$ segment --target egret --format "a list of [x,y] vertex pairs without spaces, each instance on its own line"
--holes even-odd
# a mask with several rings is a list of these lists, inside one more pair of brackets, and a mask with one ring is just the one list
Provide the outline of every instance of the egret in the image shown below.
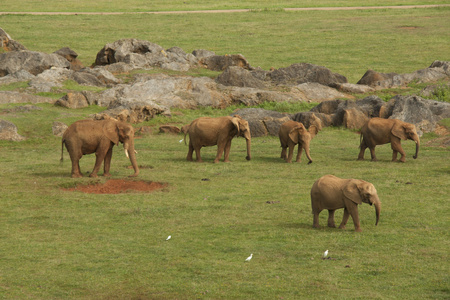
[[323,254],[323,258],[325,259],[326,258],[328,254],[328,250],[326,250]]
[[252,253],[245,261],[247,262],[251,260],[253,255]]
[[166,241],[171,239],[171,235],[169,235],[166,240]]

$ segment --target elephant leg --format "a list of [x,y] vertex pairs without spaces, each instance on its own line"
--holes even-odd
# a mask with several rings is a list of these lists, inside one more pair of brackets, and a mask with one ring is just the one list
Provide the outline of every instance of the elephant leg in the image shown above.
[[313,227],[316,228],[320,228],[319,221],[319,215],[321,211],[313,211]]
[[89,176],[90,177],[98,177],[97,174],[100,169],[101,165],[105,159],[106,153],[100,152],[96,152],[96,159],[93,171],[91,173]]
[[345,229],[347,222],[349,218],[349,213],[346,207],[344,210],[343,218],[341,223],[339,227],[341,229]]
[[298,148],[298,150],[296,160],[296,162],[300,162],[301,161],[301,157],[303,149],[303,148],[299,143]]
[[375,146],[371,147],[369,147],[371,155],[371,160],[373,161],[377,161],[377,159],[375,153]]
[[72,163],[72,167],[71,176],[73,178],[79,178],[83,177],[81,173],[79,162],[82,156],[82,154],[73,154],[70,152],[69,152]]
[[224,162],[230,162],[229,158],[231,146],[231,138],[229,141],[228,140],[225,146],[224,153]]
[[357,232],[361,232],[359,216],[357,207],[355,204],[355,207],[349,210],[349,214],[350,214],[353,220],[354,225],[356,233]]
[[188,152],[187,157],[186,156],[187,161],[193,161],[192,155],[193,157],[194,148],[191,142],[189,142],[189,148]]
[[335,223],[334,218],[335,210],[328,210],[329,215],[328,218],[328,227],[336,228]]
[[[402,147],[401,146],[400,141],[392,141],[391,143],[391,147],[393,151],[393,157],[392,161],[397,161],[397,152],[401,154],[400,162],[405,162],[406,160],[406,154]],[[395,153],[395,158],[394,156]]]
[[364,160],[364,157],[365,151],[367,147],[367,146],[363,138],[361,145],[360,146],[360,151],[359,153],[357,161],[358,160]]
[[286,153],[287,151],[287,147],[283,147],[282,145],[281,155],[280,157],[285,160],[287,160],[287,153]]
[[112,150],[113,148],[111,147],[106,154],[104,160],[104,172],[103,176],[108,177],[110,177],[111,176],[110,171],[110,167],[112,155]]
[[196,155],[196,162],[203,162],[202,157],[201,159],[201,155],[200,153],[201,147],[196,147],[194,148]]
[[289,152],[287,160],[288,163],[291,163],[292,162],[293,154],[295,146],[296,145],[291,145],[293,146],[289,146]]

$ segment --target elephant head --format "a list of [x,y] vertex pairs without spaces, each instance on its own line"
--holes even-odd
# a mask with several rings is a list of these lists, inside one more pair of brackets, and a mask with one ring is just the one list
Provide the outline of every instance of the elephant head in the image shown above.
[[251,135],[249,123],[238,115],[235,115],[235,116],[231,118],[231,121],[236,128],[237,130],[237,134],[235,135],[243,137],[246,139],[247,149],[247,155],[246,159],[251,161]]
[[119,142],[123,143],[124,150],[126,155],[128,159],[129,158],[135,173],[131,176],[135,177],[138,176],[139,172],[136,156],[135,154],[137,153],[134,146],[134,130],[132,126],[126,123],[117,121],[115,122],[106,122],[103,128],[104,134],[107,138],[111,140],[114,144],[118,145]]
[[402,140],[406,140],[408,139],[413,140],[416,144],[416,151],[414,156],[413,157],[415,160],[418,156],[419,148],[420,144],[420,140],[416,130],[416,127],[412,124],[404,122],[398,122],[396,123],[395,123],[391,130],[391,133]]
[[362,180],[352,179],[343,188],[343,193],[344,197],[348,199],[357,204],[362,204],[362,202],[367,203],[372,206],[373,205],[375,206],[376,214],[376,226],[379,220],[381,209],[381,203],[377,194],[375,187],[370,183]]

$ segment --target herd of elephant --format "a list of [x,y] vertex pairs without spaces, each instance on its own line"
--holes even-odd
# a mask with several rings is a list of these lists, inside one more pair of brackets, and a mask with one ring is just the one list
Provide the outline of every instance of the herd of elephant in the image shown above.
[[[82,177],[79,162],[83,155],[95,153],[96,157],[95,166],[89,177],[96,177],[102,163],[104,164],[104,176],[110,176],[110,168],[113,146],[123,142],[126,155],[130,160],[135,173],[129,177],[138,177],[139,171],[134,144],[134,129],[129,123],[111,120],[81,120],[70,125],[64,133],[62,138],[61,161],[63,160],[63,153],[64,145],[69,153],[72,163],[71,177],[75,178]],[[351,215],[356,231],[361,231],[357,206],[363,202],[375,206],[376,212],[376,225],[378,224],[381,208],[381,204],[375,188],[371,183],[357,179],[343,179],[330,175],[326,175],[316,180],[311,189],[311,200],[313,215],[313,227],[319,227],[319,213],[325,209],[329,212],[328,227],[335,227],[334,218],[334,213],[336,209],[344,208],[344,215],[339,228],[345,228],[348,219]],[[182,128],[185,135],[189,135],[189,148],[187,156],[187,161],[193,161],[193,154],[195,150],[197,162],[202,162],[200,151],[202,147],[217,145],[217,153],[214,163],[219,162],[224,153],[224,162],[229,162],[229,157],[232,139],[236,136],[245,137],[247,146],[247,160],[251,160],[251,136],[249,123],[239,115],[214,118],[208,117],[198,118]],[[413,159],[417,158],[420,142],[415,125],[394,119],[371,118],[361,129],[360,152],[357,159],[363,161],[366,148],[370,149],[372,161],[376,161],[375,146],[390,143],[393,151],[392,161],[397,161],[397,154],[401,153],[400,162],[405,162],[406,155],[401,146],[401,140],[413,140],[416,144],[416,151]],[[303,148],[310,163],[313,161],[310,155],[310,142],[319,131],[321,126],[311,125],[307,130],[301,122],[287,121],[280,126],[279,135],[282,150],[281,157],[288,163],[292,162],[294,148],[298,144],[298,150],[296,162],[300,161]]]

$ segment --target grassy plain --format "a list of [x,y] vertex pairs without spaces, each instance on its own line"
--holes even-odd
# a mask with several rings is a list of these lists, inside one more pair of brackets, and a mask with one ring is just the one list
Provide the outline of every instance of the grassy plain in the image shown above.
[[383,6],[424,5],[449,4],[447,0],[398,0],[394,1],[388,0],[340,0],[336,1],[332,0],[308,0],[299,2],[294,0],[269,1],[247,0],[242,1],[236,0],[227,1],[201,0],[182,1],[178,0],[155,0],[151,1],[141,0],[115,1],[108,0],[86,1],[73,1],[45,0],[41,1],[27,0],[16,1],[12,0],[3,0],[0,8],[0,12],[107,12],[136,12],[159,11],[178,11],[183,10],[187,11],[204,10],[257,9],[268,10],[285,8],[308,7],[344,7],[367,6]]
[[0,15],[0,26],[15,39],[31,50],[50,53],[66,46],[77,52],[81,61],[88,66],[94,62],[96,55],[105,44],[124,38],[134,38],[147,40],[167,48],[178,46],[188,53],[196,49],[205,49],[214,51],[219,55],[242,53],[251,65],[265,69],[286,67],[294,63],[306,62],[326,67],[347,77],[349,82],[356,83],[368,69],[383,72],[409,73],[427,67],[435,60],[449,60],[450,46],[450,7],[427,9],[340,11],[312,11],[300,12],[268,11],[222,14],[120,15],[56,15],[48,16],[12,15]]
[[[449,257],[449,215],[450,173],[449,148],[429,146],[436,134],[424,134],[418,160],[413,160],[414,143],[402,142],[408,157],[406,164],[392,163],[389,145],[377,147],[378,162],[357,161],[359,134],[340,128],[326,128],[312,141],[311,150],[314,164],[299,163],[287,164],[281,161],[279,142],[275,136],[252,139],[252,161],[245,161],[245,141],[239,138],[232,141],[231,163],[213,164],[216,147],[203,148],[204,164],[186,162],[187,147],[179,141],[183,136],[158,134],[160,124],[183,125],[200,116],[220,116],[230,114],[237,106],[225,109],[175,110],[172,118],[159,117],[135,127],[150,126],[154,133],[135,139],[141,173],[137,180],[165,182],[169,187],[151,194],[130,192],[117,195],[94,195],[62,190],[77,185],[105,182],[105,178],[70,179],[70,160],[66,151],[64,164],[60,164],[61,139],[51,135],[54,120],[68,124],[105,109],[93,106],[86,109],[70,110],[45,104],[38,105],[42,110],[6,113],[18,104],[1,104],[0,118],[14,123],[28,140],[21,142],[0,141],[0,299],[406,299],[446,299],[450,298]],[[225,15],[117,16],[0,16],[1,27],[31,50],[51,52],[67,45],[78,52],[85,64],[89,64],[104,44],[126,37],[146,39],[166,47],[179,46],[187,52],[200,48],[214,50],[219,54],[243,53],[253,65],[283,67],[295,62],[308,62],[326,66],[356,82],[369,67],[382,72],[410,72],[427,66],[434,60],[449,60],[449,9],[415,9],[404,11],[315,12],[299,13],[272,11]],[[371,181],[377,189],[383,206],[380,222],[375,228],[375,210],[366,204],[359,207],[363,233],[355,234],[350,221],[346,230],[312,227],[309,191],[314,181],[325,174]],[[132,173],[122,151],[114,150],[111,173],[115,179],[125,178]],[[279,105],[276,109],[291,112],[310,109],[308,105]],[[94,158],[91,154],[80,161],[83,172],[92,170]],[[321,255],[327,248],[331,259],[322,260]],[[327,214],[323,211],[320,222],[324,226]],[[251,252],[254,259],[244,264]],[[343,212],[336,212],[339,221]]]

